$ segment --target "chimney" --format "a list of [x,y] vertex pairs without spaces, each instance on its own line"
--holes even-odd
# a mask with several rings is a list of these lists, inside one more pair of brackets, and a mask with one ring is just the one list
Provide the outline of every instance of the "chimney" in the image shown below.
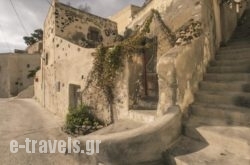
[[52,0],[52,5],[55,6],[55,4],[59,1],[57,0]]

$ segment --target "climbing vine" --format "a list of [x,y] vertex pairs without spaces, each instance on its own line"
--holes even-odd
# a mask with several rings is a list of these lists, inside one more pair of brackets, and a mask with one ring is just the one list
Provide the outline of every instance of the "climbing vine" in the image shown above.
[[167,38],[169,42],[172,46],[174,46],[176,39],[176,38],[175,34],[171,32],[170,28],[165,24],[160,14],[157,10],[152,10],[152,11],[156,17],[159,22],[161,26],[160,27],[165,33],[166,36],[167,34]]
[[114,87],[114,82],[119,70],[123,65],[123,62],[122,47],[119,45],[116,46],[112,48],[102,47],[104,46],[102,46],[98,48],[96,53],[95,56],[94,63],[94,67],[92,73],[92,79],[96,81],[96,85],[103,91],[107,98],[109,102],[112,102],[113,98],[114,98],[112,90]]
[[115,80],[124,65],[123,64],[125,57],[134,54],[140,54],[143,49],[147,48],[152,47],[152,43],[148,42],[147,33],[150,33],[150,26],[154,18],[159,22],[160,26],[167,38],[171,46],[179,45],[177,42],[180,37],[185,40],[185,36],[179,35],[181,31],[182,32],[189,32],[192,34],[196,34],[192,37],[188,37],[189,41],[200,36],[201,34],[201,23],[192,21],[189,24],[182,27],[177,31],[175,33],[171,32],[170,28],[165,24],[161,17],[160,13],[156,10],[152,10],[151,14],[147,18],[140,28],[137,28],[135,32],[132,33],[125,39],[116,43],[114,47],[109,47],[99,46],[96,51],[94,55],[94,66],[92,71],[90,74],[89,80],[84,91],[90,86],[90,84],[94,82],[97,87],[103,92],[109,104],[112,105],[114,99],[114,95],[113,90],[115,86]]
[[113,47],[109,47],[99,46],[96,51],[94,55],[94,62],[93,64],[94,66],[89,78],[90,80],[85,89],[85,90],[89,87],[91,83],[95,82],[95,85],[103,92],[109,103],[110,104],[114,103],[113,102],[114,97],[113,90],[115,86],[115,80],[117,76],[120,72],[118,72],[122,69],[123,65],[124,58],[128,55],[135,53],[141,52],[145,47],[149,47],[150,46],[146,43],[146,39],[145,35],[150,32],[150,26],[153,19],[154,14],[151,14],[146,20],[143,25],[143,28],[137,30],[134,34],[126,39],[118,43]]
[[222,3],[227,4],[233,3],[235,1],[233,0],[222,0]]

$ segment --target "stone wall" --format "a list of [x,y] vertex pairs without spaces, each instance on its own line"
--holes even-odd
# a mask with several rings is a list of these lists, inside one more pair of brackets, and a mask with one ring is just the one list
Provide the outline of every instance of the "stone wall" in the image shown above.
[[[146,35],[151,38],[156,37],[158,42],[157,47],[157,69],[159,88],[159,100],[157,110],[158,115],[160,116],[166,113],[168,108],[174,105],[179,105],[184,113],[185,112],[194,99],[194,94],[198,87],[199,82],[202,81],[203,75],[210,60],[213,59],[215,54],[223,40],[223,36],[231,36],[236,25],[237,21],[236,13],[232,11],[224,13],[225,9],[230,11],[230,6],[222,4],[218,0],[194,1],[185,2],[181,0],[173,1],[161,2],[153,0],[137,14],[129,26],[136,29],[138,25],[142,25],[150,14],[152,9],[158,9],[164,23],[169,29],[171,33],[177,37],[173,48],[171,45],[168,37],[162,28],[161,23],[154,18],[150,26],[150,33]],[[124,71],[118,79],[117,87],[116,91],[117,95],[116,102],[114,108],[118,119],[127,118],[129,110],[128,106],[129,102],[129,76],[134,74],[135,70],[131,71],[131,69],[127,63]],[[199,23],[201,27],[201,34],[192,32]],[[178,37],[183,38],[181,36],[193,38],[188,41],[183,40],[179,43]],[[226,22],[230,30],[224,30],[220,22]],[[223,19],[219,14],[225,14],[228,18]],[[245,8],[245,3],[240,12],[242,14]],[[200,34],[194,38],[193,34]]]
[[0,57],[0,78],[1,76],[0,83],[0,97],[8,97],[15,96],[20,92],[29,86],[33,84],[33,78],[28,78],[27,76],[29,75],[30,71],[37,70],[40,65],[40,55],[36,54],[32,55],[22,54],[1,54]]
[[43,41],[38,41],[40,42],[36,42],[35,44],[28,46],[26,50],[28,54],[33,54],[37,53],[41,54],[42,52],[43,47],[42,42]]
[[[93,111],[96,116],[105,123],[110,123],[110,111],[107,104],[105,104],[106,100],[102,95],[98,95],[98,89],[93,88],[92,90],[96,90],[95,95],[91,95],[91,98],[86,99],[89,96],[82,95],[82,92],[86,85],[88,76],[92,68],[93,64],[93,54],[95,51],[95,49],[85,48],[82,47],[55,35],[54,43],[60,45],[54,49],[54,62],[46,64],[45,57],[42,61],[41,69],[36,75],[36,80],[34,84],[35,92],[35,97],[37,101],[47,109],[64,119],[68,112],[69,108],[75,108],[73,107],[82,104],[80,103],[85,103],[93,107]],[[73,91],[75,86],[78,90]],[[73,95],[77,95],[76,97]]]
[[10,95],[10,85],[9,81],[8,66],[8,59],[7,55],[0,55],[0,78],[1,76],[0,81],[0,97],[2,98],[9,97]]
[[132,29],[136,28],[136,26],[140,25],[144,22],[145,18],[149,15],[152,9],[158,10],[161,13],[166,12],[167,6],[168,8],[171,4],[173,0],[163,0],[165,1],[159,0],[153,0],[150,2],[145,6],[135,15],[134,16],[131,22],[127,25],[129,27],[127,28],[132,28]]
[[[117,27],[116,23],[111,21],[79,10],[55,1],[54,0],[51,8],[50,8],[44,24],[44,32],[43,51],[41,65],[41,70],[36,74],[37,78],[35,84],[35,97],[43,106],[59,116],[65,118],[69,108],[72,108],[84,100],[82,100],[81,92],[85,86],[86,81],[93,64],[93,58],[92,53],[96,50],[94,48],[98,45],[102,44],[106,46],[114,43],[114,40],[117,35]],[[95,112],[98,117],[105,121],[110,121],[110,116],[109,112],[106,113],[107,107],[102,108],[98,107]],[[93,41],[93,37],[98,40]],[[96,99],[100,100],[100,97]]]
[[125,130],[121,132],[98,132],[84,136],[76,137],[81,142],[80,146],[81,150],[86,148],[86,143],[89,139],[96,140],[101,140],[101,145],[100,150],[98,154],[89,155],[77,153],[74,154],[74,158],[80,163],[93,164],[112,164],[117,165],[126,163],[127,164],[135,165],[144,164],[162,164],[161,162],[155,160],[161,160],[163,155],[165,155],[167,150],[176,140],[180,136],[181,132],[181,113],[177,107],[172,107],[169,114],[152,123],[143,125],[137,128],[129,130]]
[[[235,22],[237,22],[237,18],[231,16],[235,13],[227,13],[227,17],[231,17],[231,18],[230,19],[220,20],[216,19],[217,16],[214,8],[218,8],[216,1],[211,1],[207,0],[205,1],[201,1],[199,5],[200,11],[201,20],[203,29],[203,35],[194,41],[190,44],[185,46],[175,47],[171,49],[163,56],[159,60],[158,67],[157,67],[159,76],[160,98],[158,106],[158,114],[163,114],[167,112],[169,107],[175,105],[179,105],[182,111],[186,112],[190,103],[192,103],[194,99],[194,93],[197,91],[199,82],[203,80],[203,75],[210,60],[214,58],[215,53],[218,48],[218,43],[223,41],[219,36],[223,35],[218,29],[221,21],[227,22],[228,26],[235,27]],[[231,36],[234,30],[224,31],[222,26],[222,30],[226,36]],[[225,6],[223,7],[229,8],[229,6]]]
[[54,58],[55,58],[53,63],[48,63],[46,66],[45,60],[46,59],[42,60],[42,65],[41,69],[36,76],[38,80],[35,84],[35,96],[38,101],[47,109],[60,116],[64,118],[68,112],[69,106],[70,105],[69,90],[70,85],[80,86],[80,90],[85,87],[86,79],[92,67],[93,60],[92,53],[96,50],[83,48],[64,39],[56,36],[54,39],[55,44],[60,43],[60,45],[54,49],[54,53],[55,51]]
[[118,23],[117,25],[118,27],[118,33],[121,35],[123,35],[125,30],[128,25],[133,19],[136,14],[141,10],[141,7],[136,6],[132,5],[130,5],[126,7],[114,15],[108,18],[111,20]]
[[[76,44],[78,44],[84,47],[94,47],[99,44],[101,43],[104,45],[108,45],[113,44],[115,38],[117,34],[117,24],[107,19],[106,19],[93,15],[65,5],[61,3],[56,3],[55,16],[55,27],[56,35],[68,40]],[[92,34],[92,33],[96,33],[97,34]]]
[[[168,1],[163,3],[156,0],[157,1],[152,1],[137,14],[134,19],[130,24],[131,27],[136,27],[138,24],[138,19],[141,25],[145,22],[145,21],[152,13],[151,9],[158,9],[161,18],[165,25],[171,27],[169,33],[176,34],[180,27],[189,23],[189,20],[193,18],[192,16],[195,15],[195,20],[200,20],[201,14],[197,15],[195,14],[200,13],[201,7],[196,7],[194,2],[183,3],[181,0],[173,2]],[[126,60],[125,65],[124,72],[118,77],[118,81],[116,90],[115,94],[117,94],[114,106],[114,110],[116,114],[118,119],[127,118],[129,110],[131,110],[129,107],[130,93],[135,89],[130,86],[136,81],[132,81],[133,77],[138,77],[136,69],[133,69],[133,66],[131,66],[131,60]],[[150,53],[155,53],[157,64],[162,60],[162,56],[167,52],[175,45],[175,40],[171,41],[169,35],[161,21],[155,14],[149,27],[151,32],[147,34],[147,37],[153,39],[154,37],[157,41],[157,44],[152,48],[155,50]],[[180,10],[175,10],[180,7],[188,9],[184,11]],[[141,55],[134,54],[131,56],[138,56],[139,59]],[[163,83],[169,83],[163,80],[162,84]],[[141,68],[142,64],[137,67]],[[183,19],[183,15],[186,17]],[[155,110],[159,109],[159,105],[157,109]],[[163,9],[165,6],[165,10]]]
[[41,64],[41,69],[38,71],[37,71],[34,81],[34,98],[40,103],[42,104],[40,105],[45,105],[43,104],[44,102],[44,95],[42,79],[43,75],[42,69],[42,65]]
[[53,13],[55,12],[55,8],[53,7],[50,8],[44,23],[43,43],[43,50],[42,57],[46,62],[49,66],[50,65],[54,63],[54,57],[55,49],[54,51],[55,46],[54,42],[55,30],[55,18]]

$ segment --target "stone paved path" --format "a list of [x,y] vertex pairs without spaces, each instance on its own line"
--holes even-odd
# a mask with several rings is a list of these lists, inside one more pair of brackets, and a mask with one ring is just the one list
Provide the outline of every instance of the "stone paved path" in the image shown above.
[[10,153],[10,147],[9,145],[11,140],[17,140],[19,144],[25,144],[25,139],[28,138],[32,140],[63,140],[67,139],[67,135],[60,131],[60,127],[62,124],[62,120],[58,118],[49,112],[41,108],[38,103],[31,99],[15,99],[12,98],[8,99],[0,99],[0,165],[46,165],[51,165],[76,164],[70,155],[66,155],[58,153],[52,154],[41,154],[37,153],[39,147],[36,147],[36,154],[29,154],[25,152],[25,149],[19,149],[19,152],[15,154]]

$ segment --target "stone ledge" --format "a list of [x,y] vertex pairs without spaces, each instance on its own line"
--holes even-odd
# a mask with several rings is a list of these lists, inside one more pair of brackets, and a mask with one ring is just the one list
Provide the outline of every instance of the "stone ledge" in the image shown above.
[[124,164],[125,161],[127,165],[128,164],[134,164],[159,160],[162,158],[162,153],[171,146],[180,135],[181,133],[181,113],[179,108],[174,107],[169,109],[168,113],[154,122],[149,124],[146,124],[138,128],[132,130],[116,133],[105,135],[92,135],[84,136],[77,138],[81,143],[81,149],[86,149],[85,145],[87,140],[101,140],[102,142],[100,145],[100,153],[89,156],[85,154],[74,154],[75,159],[86,164],[96,164],[100,163],[107,164]]

